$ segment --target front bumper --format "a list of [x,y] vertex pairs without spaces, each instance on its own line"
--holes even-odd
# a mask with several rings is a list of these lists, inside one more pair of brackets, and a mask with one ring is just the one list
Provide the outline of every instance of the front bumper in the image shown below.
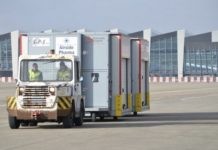
[[13,116],[17,118],[19,120],[29,120],[46,121],[57,121],[58,119],[58,117],[63,117],[68,115],[71,111],[70,109],[61,110],[57,110],[56,108],[56,110],[42,109],[18,109],[16,110],[8,109],[9,116]]
[[57,120],[57,110],[52,110],[36,109],[23,109],[11,110],[9,109],[8,111],[10,116],[14,116],[19,120],[39,120],[37,121],[44,120]]
[[14,97],[8,97],[7,102],[7,110],[10,116],[16,117],[19,120],[28,120],[47,121],[56,121],[60,118],[58,117],[63,117],[68,115],[72,112],[71,103],[69,100],[69,97],[68,99],[61,97],[63,98],[59,98],[58,96],[58,101],[53,107],[49,108],[43,107],[45,108],[40,107],[36,107],[32,106],[28,107],[25,108],[20,105],[17,103],[17,99]]

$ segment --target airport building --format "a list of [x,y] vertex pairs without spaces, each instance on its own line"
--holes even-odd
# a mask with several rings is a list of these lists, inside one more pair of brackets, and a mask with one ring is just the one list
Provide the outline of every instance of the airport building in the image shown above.
[[0,77],[11,77],[16,78],[17,73],[18,63],[19,50],[18,46],[19,42],[19,31],[14,31],[12,32],[0,35]]
[[[149,73],[150,77],[150,81],[157,82],[178,82],[183,81],[187,82],[196,81],[203,81],[207,82],[209,80],[218,82],[218,31],[214,31],[206,33],[195,35],[189,35],[183,30],[179,30],[167,33],[156,33],[149,29],[144,30],[128,34],[132,37],[137,37],[146,39],[149,43],[150,71]],[[14,31],[12,32],[0,35],[0,78],[5,77],[11,77],[12,79],[16,78],[17,72],[19,52],[19,39],[20,31]],[[51,29],[49,32],[53,32]]]
[[12,76],[12,58],[11,41],[11,34],[9,33],[5,34],[4,34],[0,36],[0,72],[1,76]]
[[135,37],[142,37],[148,40],[150,44],[150,76],[153,82],[153,79],[158,82],[161,80],[164,81],[168,80],[169,82],[173,80],[178,81],[185,81],[189,82],[193,80],[194,81],[212,80],[215,81],[218,76],[218,69],[217,71],[218,63],[218,31],[214,31],[207,33],[196,35],[187,35],[185,30],[180,30],[172,32],[162,34],[158,33],[159,34],[152,33],[151,29],[145,29],[147,30],[140,31],[133,33],[129,34],[130,36]]
[[187,37],[185,38],[184,57],[184,76],[203,76],[205,75],[218,77],[218,69],[217,71],[218,65],[218,31],[214,31],[212,32],[206,33]]
[[183,64],[182,55],[183,57],[184,37],[184,30],[179,30],[181,31],[177,31],[164,34],[156,35],[151,36],[149,42],[150,40],[150,76],[167,77],[172,77],[183,76],[182,72]]

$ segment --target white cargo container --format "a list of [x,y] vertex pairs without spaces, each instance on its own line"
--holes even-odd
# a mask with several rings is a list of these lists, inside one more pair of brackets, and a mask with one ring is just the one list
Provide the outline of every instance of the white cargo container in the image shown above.
[[132,68],[131,73],[132,81],[131,85],[132,85],[133,105],[133,109],[134,115],[137,115],[137,112],[139,112],[147,110],[150,108],[149,86],[149,58],[148,47],[148,43],[146,40],[140,39],[131,39],[131,68]]
[[113,34],[109,32],[92,32],[84,32],[82,40],[82,73],[84,78],[82,86],[83,88],[83,93],[86,98],[85,111],[91,114],[93,120],[95,120],[95,117],[98,116],[102,118],[106,116],[112,116],[115,118],[128,114],[132,113],[131,84],[131,74],[130,51],[130,38],[122,34]]

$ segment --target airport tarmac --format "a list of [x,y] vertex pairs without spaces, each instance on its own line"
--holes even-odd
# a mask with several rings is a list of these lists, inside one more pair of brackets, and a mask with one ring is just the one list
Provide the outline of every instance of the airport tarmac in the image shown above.
[[154,83],[150,85],[151,101],[151,110],[146,112],[141,113],[134,117],[130,116],[122,117],[115,121],[111,118],[107,118],[103,121],[91,122],[88,118],[82,127],[76,127],[69,129],[65,129],[56,123],[41,123],[36,127],[24,127],[14,130],[9,128],[7,119],[6,102],[6,97],[15,93],[15,83],[0,83],[0,150],[36,150],[40,149],[45,150],[67,149],[82,150],[133,150],[131,149],[138,150],[217,150],[218,144],[218,83]]

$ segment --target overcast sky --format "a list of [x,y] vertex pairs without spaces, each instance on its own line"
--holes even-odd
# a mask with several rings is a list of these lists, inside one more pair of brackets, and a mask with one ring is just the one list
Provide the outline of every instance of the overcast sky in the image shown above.
[[17,29],[26,32],[39,32],[48,29],[54,29],[60,31],[72,31],[83,28],[93,31],[104,31],[113,28],[118,28],[126,32],[133,32],[145,29],[146,28],[150,28],[161,33],[169,32],[180,29],[184,29],[193,34],[208,32],[214,30],[218,30],[218,0],[0,0],[0,34],[6,33]]

